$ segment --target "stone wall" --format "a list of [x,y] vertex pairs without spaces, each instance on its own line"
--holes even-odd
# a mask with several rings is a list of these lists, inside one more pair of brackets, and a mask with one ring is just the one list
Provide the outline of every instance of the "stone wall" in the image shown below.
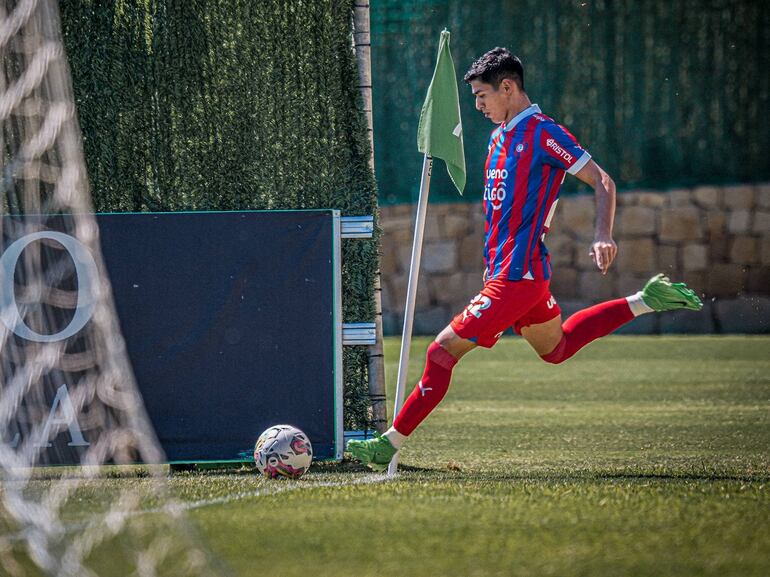
[[[593,196],[569,196],[561,198],[546,243],[551,254],[554,274],[550,288],[566,315],[592,303],[636,292],[655,272],[664,272],[674,280],[684,280],[703,296],[706,306],[702,313],[682,312],[643,316],[624,328],[626,332],[648,333],[689,332],[770,332],[770,184],[721,187],[701,187],[661,192],[639,190],[619,193],[614,235],[619,248],[618,257],[606,276],[600,275],[588,254],[593,231]],[[415,334],[435,334],[481,289],[483,225],[480,203],[468,204],[430,204],[428,212],[415,320]],[[385,334],[395,334],[401,331],[413,232],[414,204],[381,207],[383,312]]]

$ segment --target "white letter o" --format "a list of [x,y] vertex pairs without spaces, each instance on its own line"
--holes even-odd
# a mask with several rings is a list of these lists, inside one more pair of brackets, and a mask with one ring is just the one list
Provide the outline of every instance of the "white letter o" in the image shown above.
[[[59,232],[43,231],[24,236],[12,243],[0,258],[0,319],[6,327],[20,337],[31,341],[42,342],[54,342],[64,340],[78,333],[90,320],[95,307],[95,298],[98,278],[95,260],[87,248],[74,237]],[[78,296],[75,314],[67,327],[58,333],[47,335],[38,333],[29,328],[21,317],[15,295],[14,278],[16,264],[24,249],[30,244],[38,239],[51,239],[63,245],[73,260],[78,281]]]

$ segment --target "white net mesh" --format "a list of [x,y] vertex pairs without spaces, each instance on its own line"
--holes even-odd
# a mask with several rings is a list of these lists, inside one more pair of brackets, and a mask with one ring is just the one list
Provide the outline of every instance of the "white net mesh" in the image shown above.
[[56,0],[0,0],[0,104],[2,181],[0,185],[0,485],[0,575],[211,575],[217,573],[190,530],[181,508],[168,496],[164,481],[163,456],[143,408],[133,377],[113,305],[110,287],[100,253],[98,231],[93,215],[67,63],[62,45]]

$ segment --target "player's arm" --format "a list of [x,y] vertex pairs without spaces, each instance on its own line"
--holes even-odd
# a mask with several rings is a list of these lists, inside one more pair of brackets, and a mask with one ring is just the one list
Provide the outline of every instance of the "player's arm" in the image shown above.
[[590,255],[604,275],[617,255],[617,246],[612,237],[613,226],[616,202],[616,189],[614,181],[602,168],[591,159],[575,175],[581,180],[593,188],[595,193],[595,224],[594,239],[591,246]]

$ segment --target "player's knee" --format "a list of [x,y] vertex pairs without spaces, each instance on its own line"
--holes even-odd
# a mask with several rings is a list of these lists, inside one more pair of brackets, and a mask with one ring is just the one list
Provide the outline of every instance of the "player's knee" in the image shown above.
[[455,364],[457,363],[458,359],[438,341],[434,341],[428,348],[427,355],[428,362],[439,366],[447,370],[451,371]]
[[447,325],[435,338],[434,342],[440,345],[445,348],[451,348],[453,343],[460,339],[460,338],[455,332],[451,325]]
[[567,358],[553,356],[550,354],[546,355],[541,355],[541,359],[550,364],[559,364],[563,362]]
[[568,359],[569,357],[566,353],[566,342],[567,340],[565,336],[561,336],[563,337],[553,350],[549,353],[540,355],[541,359],[551,364],[559,364]]
[[436,338],[434,343],[440,346],[445,351],[457,360],[458,360],[466,353],[477,346],[472,341],[462,338],[457,335],[450,325],[445,328]]

